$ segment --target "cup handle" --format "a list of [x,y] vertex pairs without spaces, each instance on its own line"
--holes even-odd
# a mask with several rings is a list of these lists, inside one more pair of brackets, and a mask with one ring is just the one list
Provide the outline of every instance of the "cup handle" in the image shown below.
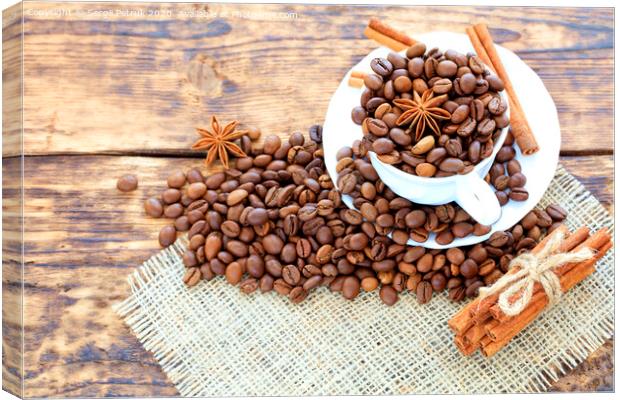
[[465,175],[458,180],[456,201],[474,220],[483,225],[491,225],[497,221],[501,215],[501,207],[497,198],[491,188],[490,185],[474,173]]

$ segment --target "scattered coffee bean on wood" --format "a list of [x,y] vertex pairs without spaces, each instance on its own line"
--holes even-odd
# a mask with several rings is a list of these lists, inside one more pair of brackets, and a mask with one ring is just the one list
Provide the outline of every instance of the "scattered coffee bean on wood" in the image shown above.
[[138,186],[138,179],[136,175],[132,174],[127,174],[119,178],[117,182],[117,190],[124,192],[130,192],[136,190]]

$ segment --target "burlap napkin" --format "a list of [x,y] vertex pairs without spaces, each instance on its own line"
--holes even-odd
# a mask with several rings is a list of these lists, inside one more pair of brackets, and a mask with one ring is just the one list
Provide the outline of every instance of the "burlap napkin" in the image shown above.
[[[379,302],[378,293],[364,293],[353,301],[348,301],[324,288],[314,291],[301,305],[293,305],[285,298],[274,293],[245,295],[219,278],[188,290],[180,281],[184,270],[180,255],[187,241],[179,240],[175,245],[151,258],[128,277],[132,295],[115,308],[146,348],[152,352],[181,394],[187,396],[221,396],[244,395],[253,396],[437,393],[543,392],[558,376],[573,368],[613,334],[614,275],[613,266],[613,251],[599,262],[597,272],[566,294],[560,304],[546,312],[496,356],[487,360],[479,354],[467,358],[460,355],[452,342],[453,336],[447,326],[447,320],[463,305],[450,302],[445,294],[435,296],[429,304],[419,306],[412,294],[404,294],[395,306],[388,307]],[[559,166],[552,184],[540,205],[557,202],[569,211],[568,225],[573,229],[584,224],[594,229],[604,227],[613,228],[613,220],[601,205],[575,178]]]

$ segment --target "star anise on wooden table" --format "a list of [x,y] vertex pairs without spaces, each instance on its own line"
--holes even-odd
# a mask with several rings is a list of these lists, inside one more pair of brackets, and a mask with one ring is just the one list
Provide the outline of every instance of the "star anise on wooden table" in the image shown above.
[[211,117],[211,130],[197,128],[197,132],[202,138],[198,140],[192,145],[192,149],[200,150],[204,150],[208,151],[205,163],[208,167],[218,157],[227,170],[229,167],[229,153],[237,157],[247,157],[245,153],[234,141],[249,133],[246,131],[235,131],[239,121],[233,121],[222,127],[215,116]]
[[434,93],[432,89],[428,89],[420,96],[414,89],[413,94],[413,99],[397,99],[393,101],[403,112],[396,121],[397,126],[409,124],[411,130],[415,130],[415,142],[419,141],[428,126],[438,137],[442,133],[437,121],[449,119],[452,115],[446,110],[439,107],[449,98],[445,94],[437,97],[433,97]]

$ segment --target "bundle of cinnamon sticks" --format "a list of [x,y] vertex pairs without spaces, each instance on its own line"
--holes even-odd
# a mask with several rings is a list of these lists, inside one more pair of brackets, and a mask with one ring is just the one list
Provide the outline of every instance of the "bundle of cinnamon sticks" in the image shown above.
[[[536,281],[531,299],[520,313],[514,316],[509,316],[504,313],[498,303],[499,294],[493,294],[483,298],[479,297],[471,302],[449,320],[448,325],[455,333],[455,344],[464,355],[471,355],[478,349],[487,357],[494,355],[505,346],[520,332],[540,315],[543,310],[548,304],[549,300],[541,284]],[[587,248],[593,251],[592,257],[584,261],[560,265],[554,268],[553,272],[558,276],[562,291],[565,293],[595,271],[594,265],[612,246],[611,237],[607,229],[602,229],[591,235],[587,227],[582,227],[571,233],[565,225],[561,225],[552,233],[561,232],[562,238],[558,252],[565,253],[571,253]],[[544,239],[532,250],[532,255],[540,252],[547,244],[551,234]],[[520,267],[514,266],[506,274],[515,274]]]

